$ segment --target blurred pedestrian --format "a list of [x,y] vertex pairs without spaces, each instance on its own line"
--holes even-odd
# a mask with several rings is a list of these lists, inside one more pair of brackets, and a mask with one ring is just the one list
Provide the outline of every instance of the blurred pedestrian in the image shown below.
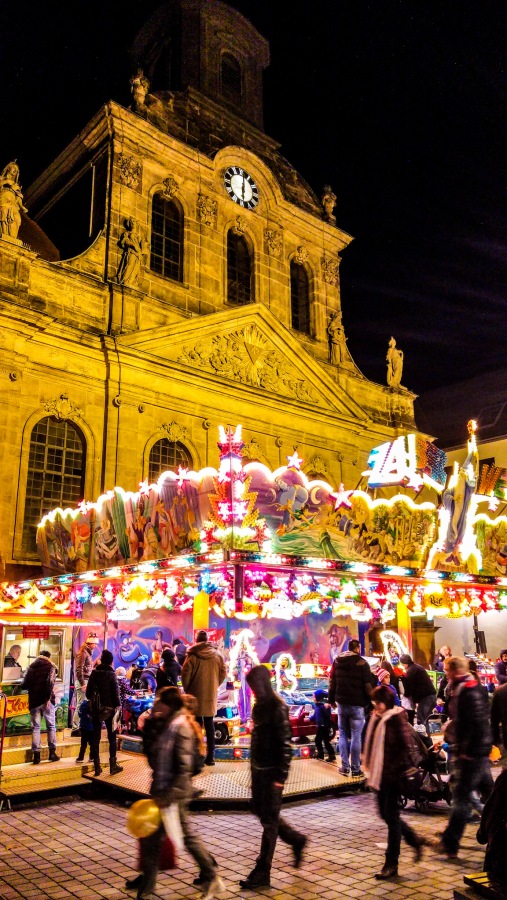
[[450,647],[444,644],[438,651],[434,659],[433,668],[436,671],[444,673],[444,665],[445,659],[452,657],[452,651]]
[[101,653],[100,663],[93,669],[87,686],[86,697],[90,702],[90,709],[93,725],[93,733],[92,746],[95,775],[99,775],[103,772],[100,763],[100,747],[102,723],[105,722],[109,743],[109,758],[110,774],[114,775],[124,770],[117,763],[117,734],[115,726],[116,711],[120,709],[120,698],[117,678],[112,666],[113,660],[113,654],[105,648]]
[[226,676],[226,666],[222,656],[208,639],[207,632],[202,630],[197,633],[197,642],[188,649],[187,656],[181,672],[181,679],[184,690],[197,698],[197,719],[205,728],[207,750],[205,765],[214,766],[215,730],[213,719],[217,711],[217,701],[219,688]]
[[360,654],[360,642],[354,639],[348,642],[348,650],[335,657],[331,671],[328,694],[330,704],[338,706],[339,752],[341,759],[340,773],[344,775],[362,776],[360,761],[362,735],[365,722],[365,711],[372,689],[372,674],[369,664]]
[[501,650],[499,659],[495,665],[495,676],[499,685],[507,684],[507,649]]
[[494,692],[491,705],[491,719],[493,744],[501,750],[501,763],[503,767],[506,763],[507,759],[507,683],[497,688]]
[[445,672],[451,689],[448,705],[450,720],[447,724],[445,734],[452,755],[455,780],[453,788],[453,805],[447,826],[437,847],[438,851],[450,858],[457,858],[461,838],[466,824],[471,814],[471,796],[475,790],[479,792],[483,801],[490,795],[493,785],[489,756],[492,744],[489,717],[489,702],[486,692],[469,671],[467,660],[459,657],[452,657],[445,661]]
[[291,734],[287,705],[273,690],[268,669],[262,665],[252,667],[246,678],[256,698],[252,711],[253,725],[250,753],[253,810],[260,820],[263,830],[260,853],[254,868],[246,878],[239,883],[242,888],[251,890],[270,886],[270,874],[277,836],[292,847],[295,869],[301,865],[304,849],[307,842],[306,836],[294,829],[280,816],[283,788],[288,775],[292,755]]
[[386,880],[397,876],[402,836],[408,845],[414,848],[416,862],[420,861],[426,840],[417,834],[401,817],[398,803],[401,777],[413,766],[413,751],[414,743],[406,711],[400,706],[395,706],[394,695],[391,689],[384,684],[374,689],[371,696],[373,712],[367,727],[364,755],[364,761],[369,787],[377,793],[377,802],[380,815],[388,827],[388,841],[384,865],[381,871],[374,876],[378,879]]
[[[148,733],[151,719],[154,724],[154,738],[147,747],[148,760],[153,772],[153,777],[150,792],[162,812],[176,802],[186,850],[195,859],[200,871],[199,884],[203,895],[201,900],[213,900],[223,889],[223,883],[217,872],[216,862],[193,830],[189,816],[188,806],[192,796],[192,777],[195,763],[196,737],[183,704],[182,694],[177,687],[166,687],[160,691],[144,730]],[[154,834],[141,840],[142,856],[142,873],[126,883],[127,890],[137,889],[137,900],[150,897],[156,886],[160,851],[165,832],[163,824]]]

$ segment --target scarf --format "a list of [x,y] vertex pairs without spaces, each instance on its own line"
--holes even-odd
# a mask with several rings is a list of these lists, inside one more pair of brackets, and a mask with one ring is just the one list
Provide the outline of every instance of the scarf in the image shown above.
[[403,711],[401,707],[395,707],[385,712],[380,718],[374,714],[370,717],[366,734],[364,758],[364,765],[367,772],[367,784],[374,790],[380,790],[384,763],[385,732],[387,721]]

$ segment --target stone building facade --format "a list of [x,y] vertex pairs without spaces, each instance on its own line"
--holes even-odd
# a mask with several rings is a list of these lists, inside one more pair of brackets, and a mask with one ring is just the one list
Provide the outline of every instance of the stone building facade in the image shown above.
[[[248,453],[275,468],[297,447],[306,471],[353,488],[359,482],[370,448],[413,426],[413,394],[368,382],[351,359],[341,324],[339,263],[352,238],[336,225],[332,190],[320,199],[281,155],[277,143],[264,133],[262,119],[262,72],[269,62],[269,46],[248,21],[218,0],[171,0],[154,15],[133,44],[138,69],[132,79],[132,108],[109,102],[26,192],[19,237],[0,236],[0,304],[2,472],[0,550],[10,579],[38,570],[34,539],[37,517],[55,506],[95,498],[117,484],[129,491],[181,462],[196,469],[216,463],[217,425],[242,423]],[[67,258],[60,259],[46,233]]]

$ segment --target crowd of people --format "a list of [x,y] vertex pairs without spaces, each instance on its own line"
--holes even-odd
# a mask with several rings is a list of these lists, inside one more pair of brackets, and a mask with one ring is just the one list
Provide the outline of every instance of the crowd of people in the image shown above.
[[[356,639],[333,661],[328,691],[315,691],[316,757],[333,763],[337,757],[330,736],[332,706],[338,708],[340,771],[343,776],[364,777],[376,797],[379,814],[387,825],[388,839],[384,865],[375,877],[386,880],[397,876],[402,837],[413,850],[415,862],[419,861],[428,842],[400,816],[399,796],[404,784],[430,755],[441,755],[444,748],[452,776],[452,805],[446,828],[432,844],[434,852],[455,859],[464,830],[474,810],[483,814],[478,839],[487,845],[486,861],[494,875],[505,880],[507,865],[507,773],[502,774],[494,787],[489,756],[494,742],[504,760],[507,756],[507,650],[502,652],[495,671],[499,684],[492,697],[466,659],[454,656],[448,647],[440,648],[434,667],[443,674],[438,693],[443,705],[443,735],[431,739],[428,721],[438,701],[434,680],[408,655],[402,655],[396,668],[385,659],[373,673]],[[88,635],[76,658],[77,723],[81,742],[77,762],[82,762],[88,748],[97,776],[102,772],[99,751],[103,724],[108,732],[110,774],[122,771],[116,760],[117,733],[124,699],[139,686],[155,692],[155,702],[143,725],[143,746],[153,773],[151,794],[162,811],[176,805],[185,846],[200,868],[195,882],[208,900],[218,895],[223,887],[216,862],[196,833],[187,811],[193,795],[192,778],[206,766],[214,766],[214,722],[219,688],[226,676],[225,660],[203,630],[190,648],[165,647],[159,665],[138,665],[128,675],[123,667],[113,670],[113,654],[105,648],[97,662],[92,659],[96,635]],[[270,670],[259,664],[248,671],[247,682],[255,697],[250,753],[253,810],[262,825],[261,847],[255,866],[240,887],[254,890],[269,886],[274,851],[278,836],[292,848],[294,867],[300,866],[308,839],[281,818],[282,796],[292,757],[291,734],[287,704],[273,690]],[[57,761],[53,687],[57,671],[46,650],[27,669],[23,685],[28,691],[33,730],[33,762],[40,762],[40,718],[45,717],[51,761]],[[137,900],[150,897],[156,886],[160,850],[165,834],[163,823],[153,835],[142,839],[141,874],[126,883],[127,889],[137,891]]]

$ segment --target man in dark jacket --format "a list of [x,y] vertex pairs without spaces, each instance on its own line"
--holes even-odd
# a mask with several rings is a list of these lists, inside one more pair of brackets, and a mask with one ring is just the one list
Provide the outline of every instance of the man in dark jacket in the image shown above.
[[505,650],[501,650],[500,657],[499,661],[495,665],[495,675],[499,685],[507,684],[507,649],[503,649]]
[[102,771],[100,764],[100,745],[102,726],[102,722],[105,722],[109,743],[109,751],[110,773],[112,775],[122,771],[122,767],[117,765],[116,756],[116,731],[113,724],[116,710],[121,707],[117,677],[112,667],[113,655],[108,649],[102,651],[101,660],[91,673],[86,690],[86,697],[90,702],[90,712],[93,724],[93,735],[91,747],[91,755],[94,762],[95,776],[101,775]]
[[204,727],[206,735],[206,765],[214,767],[215,731],[213,719],[217,711],[218,690],[226,675],[226,666],[223,658],[214,645],[209,641],[206,630],[200,630],[197,635],[196,643],[188,649],[188,653],[181,672],[181,680],[185,692],[193,695],[197,700],[197,707],[196,718]]
[[99,643],[99,639],[96,633],[90,633],[77,652],[74,661],[75,710],[72,725],[72,736],[79,736],[79,717],[78,710],[86,695],[86,690],[88,682],[93,666],[92,656]]
[[434,684],[427,672],[422,666],[415,664],[410,655],[405,654],[400,657],[400,662],[405,671],[402,681],[405,695],[412,703],[416,712],[416,716],[417,724],[424,725],[429,736],[428,719],[436,704],[436,692]]
[[347,776],[352,772],[353,777],[363,775],[360,767],[361,741],[365,720],[365,711],[372,689],[372,674],[368,663],[360,654],[360,645],[358,640],[350,640],[347,651],[341,654],[334,660],[331,672],[329,687],[329,703],[338,705],[339,735],[339,751],[341,759],[340,773]]
[[165,648],[162,653],[162,663],[157,672],[156,679],[157,691],[164,687],[177,686],[181,671],[181,665],[176,661],[174,649],[169,648]]
[[283,788],[288,775],[292,755],[291,736],[287,705],[273,690],[268,669],[264,665],[253,666],[245,679],[256,697],[252,712],[253,724],[250,753],[253,808],[263,827],[260,852],[253,870],[240,884],[243,889],[255,889],[264,886],[270,886],[270,874],[273,857],[278,836],[293,849],[295,868],[300,866],[307,837],[293,829],[280,815]]
[[453,805],[448,824],[437,849],[452,859],[458,855],[459,844],[471,809],[470,798],[473,791],[479,791],[483,800],[488,797],[493,787],[489,757],[492,745],[489,721],[489,700],[483,688],[468,670],[468,663],[464,658],[452,657],[445,661],[445,672],[452,689],[452,695],[449,704],[450,722],[446,730],[446,736],[449,740],[456,773],[456,779],[453,791]]
[[55,697],[53,689],[57,673],[57,669],[50,660],[50,652],[42,651],[28,668],[25,674],[22,686],[28,693],[28,702],[30,713],[32,729],[32,740],[33,764],[39,764],[41,755],[41,717],[45,720],[46,724],[50,763],[61,759],[56,753]]

